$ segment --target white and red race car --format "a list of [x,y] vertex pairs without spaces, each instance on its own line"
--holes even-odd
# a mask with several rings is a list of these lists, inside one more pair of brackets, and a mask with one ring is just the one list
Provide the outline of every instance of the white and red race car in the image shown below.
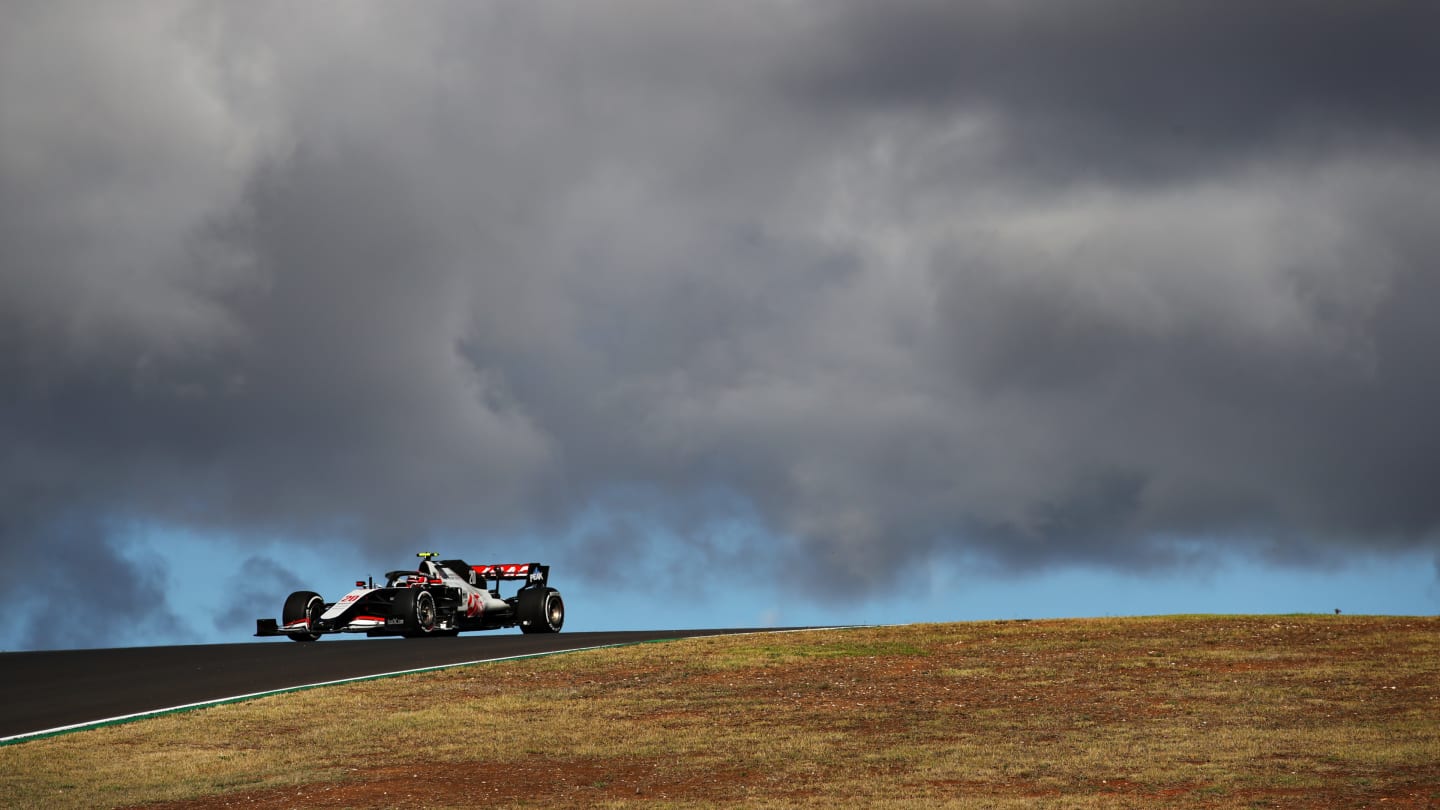
[[[461,560],[437,560],[435,552],[420,552],[421,561],[416,569],[387,572],[383,587],[371,581],[356,581],[355,588],[336,602],[326,603],[319,594],[305,590],[290,594],[284,605],[281,620],[258,619],[256,636],[286,636],[295,641],[313,641],[332,633],[364,633],[368,636],[402,636],[408,638],[454,636],[463,631],[519,626],[524,633],[559,633],[564,622],[564,604],[559,592],[548,586],[549,566],[536,563],[472,566]],[[503,581],[524,581],[515,596],[501,598],[499,584]]]

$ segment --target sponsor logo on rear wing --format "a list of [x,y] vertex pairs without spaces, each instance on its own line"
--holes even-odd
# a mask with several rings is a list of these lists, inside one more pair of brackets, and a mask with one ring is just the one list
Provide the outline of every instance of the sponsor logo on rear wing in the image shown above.
[[545,585],[548,581],[549,566],[536,563],[526,564],[476,565],[472,567],[478,577],[508,581],[527,580],[531,583]]

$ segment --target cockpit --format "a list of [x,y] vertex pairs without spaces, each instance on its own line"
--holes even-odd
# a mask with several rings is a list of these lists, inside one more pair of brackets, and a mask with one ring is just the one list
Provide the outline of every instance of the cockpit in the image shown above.
[[[429,584],[439,584],[444,581],[447,573],[442,566],[428,559],[424,559],[419,564],[416,570],[399,570],[386,573],[386,587],[412,587]],[[444,565],[453,570],[453,566]],[[466,574],[459,574],[463,578]]]

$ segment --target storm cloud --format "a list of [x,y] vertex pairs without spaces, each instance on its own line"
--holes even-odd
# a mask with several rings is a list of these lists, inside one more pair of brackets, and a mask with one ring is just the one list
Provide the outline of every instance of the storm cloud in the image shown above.
[[[0,560],[10,569],[48,555],[104,571],[114,621],[184,632],[149,563],[126,553],[127,538],[152,526],[250,547],[274,540],[331,545],[387,563],[428,537],[532,536],[577,576],[610,574],[627,554],[669,571],[789,565],[812,598],[884,588],[909,566],[962,555],[1017,572],[1079,563],[1137,570],[1184,565],[1218,547],[1294,564],[1440,547],[1440,449],[1436,237],[1440,211],[1440,59],[1429,41],[1440,16],[1430,3],[1281,2],[1221,9],[1206,3],[1115,0],[1074,8],[1048,3],[466,4],[145,4],[136,10],[50,2],[7,5],[0,39]],[[37,582],[29,598],[36,618],[61,609],[67,596]],[[246,567],[289,588],[284,570],[258,555]],[[56,643],[27,630],[18,646]]]

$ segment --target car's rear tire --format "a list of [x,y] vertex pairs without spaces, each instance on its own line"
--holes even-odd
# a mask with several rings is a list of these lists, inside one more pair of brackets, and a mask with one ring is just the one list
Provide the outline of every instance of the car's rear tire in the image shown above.
[[564,604],[559,592],[553,588],[536,588],[521,590],[518,611],[521,630],[525,633],[555,633],[560,631],[564,622]]
[[435,632],[437,613],[433,595],[428,591],[420,589],[406,589],[399,592],[396,597],[393,615],[401,617],[403,621],[404,635],[408,637],[429,637]]
[[[324,611],[324,600],[316,593],[307,591],[293,592],[287,599],[282,610],[282,627],[288,627],[292,622],[307,618],[311,628],[317,623]],[[322,636],[318,633],[310,632],[287,633],[291,640],[299,642],[316,641]]]

